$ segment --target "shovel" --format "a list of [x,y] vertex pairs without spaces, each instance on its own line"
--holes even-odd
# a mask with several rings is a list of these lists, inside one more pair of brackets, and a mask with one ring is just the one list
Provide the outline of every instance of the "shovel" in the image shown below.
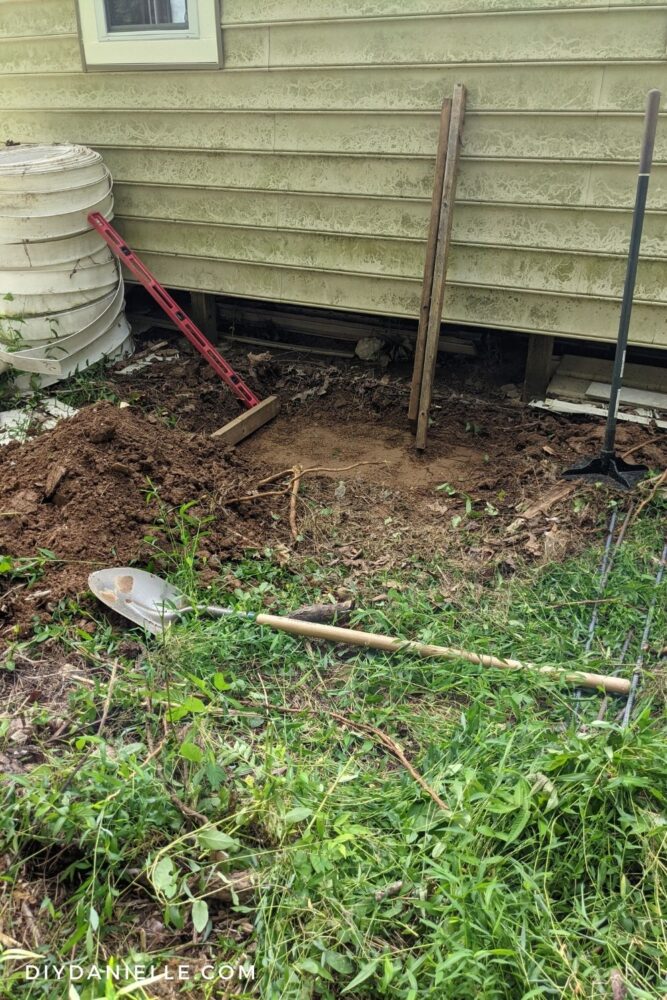
[[623,678],[583,672],[568,672],[554,667],[542,667],[512,659],[502,659],[495,656],[350,629],[262,613],[242,612],[213,605],[194,605],[175,587],[155,574],[127,567],[105,569],[91,573],[88,580],[91,591],[105,605],[155,635],[162,634],[167,626],[187,614],[195,612],[217,618],[237,616],[253,622],[295,635],[381,650],[385,652],[408,651],[422,656],[465,661],[483,666],[513,670],[531,669],[582,687],[602,688],[612,693],[627,694],[630,688],[630,681]]
[[617,420],[626,356],[635,284],[657,124],[661,94],[659,90],[651,90],[648,94],[634,210],[613,372],[606,427],[602,449],[599,456],[588,459],[563,473],[563,478],[576,479],[605,484],[623,490],[630,490],[648,471],[647,466],[630,464],[615,454],[615,441]]

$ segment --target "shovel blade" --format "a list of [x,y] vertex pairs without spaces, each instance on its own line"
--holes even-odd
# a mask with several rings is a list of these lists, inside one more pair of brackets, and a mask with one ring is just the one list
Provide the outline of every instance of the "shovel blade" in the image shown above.
[[161,634],[168,623],[166,617],[170,609],[181,608],[187,604],[186,599],[177,589],[157,575],[138,569],[126,567],[113,567],[90,573],[88,580],[90,590],[102,602],[110,608],[134,623],[143,627],[153,634]]

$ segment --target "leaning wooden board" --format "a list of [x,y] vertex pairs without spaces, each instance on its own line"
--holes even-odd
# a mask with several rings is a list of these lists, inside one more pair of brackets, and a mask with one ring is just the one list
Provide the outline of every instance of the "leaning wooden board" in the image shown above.
[[461,140],[465,113],[466,89],[462,84],[457,84],[454,89],[450,121],[441,210],[438,232],[424,358],[415,443],[418,449],[423,450],[426,446],[432,393],[445,292],[446,279]]
[[211,434],[211,438],[228,445],[235,445],[276,416],[279,410],[279,401],[277,396],[269,396],[257,405],[244,412]]
[[419,408],[430,307],[433,285],[434,269],[443,196],[452,103],[451,99],[447,98],[443,100],[441,112],[433,191],[421,297],[411,390],[408,411],[408,420],[416,425]]

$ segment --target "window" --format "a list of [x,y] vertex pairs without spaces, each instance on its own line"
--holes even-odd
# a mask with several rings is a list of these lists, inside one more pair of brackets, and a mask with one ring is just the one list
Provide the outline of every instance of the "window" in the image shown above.
[[77,0],[82,48],[86,69],[168,68],[201,67],[218,67],[220,63],[220,11],[219,0]]
[[133,30],[154,30],[156,26],[172,29],[188,29],[187,0],[105,0],[106,27],[109,32]]

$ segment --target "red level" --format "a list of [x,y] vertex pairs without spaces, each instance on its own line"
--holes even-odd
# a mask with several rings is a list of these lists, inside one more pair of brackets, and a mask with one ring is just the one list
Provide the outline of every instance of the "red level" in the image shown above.
[[247,409],[257,406],[260,401],[205,335],[185,313],[137,256],[127,245],[111,224],[100,213],[95,212],[88,214],[88,221],[100,234],[114,253],[134,276],[145,288],[167,315]]

